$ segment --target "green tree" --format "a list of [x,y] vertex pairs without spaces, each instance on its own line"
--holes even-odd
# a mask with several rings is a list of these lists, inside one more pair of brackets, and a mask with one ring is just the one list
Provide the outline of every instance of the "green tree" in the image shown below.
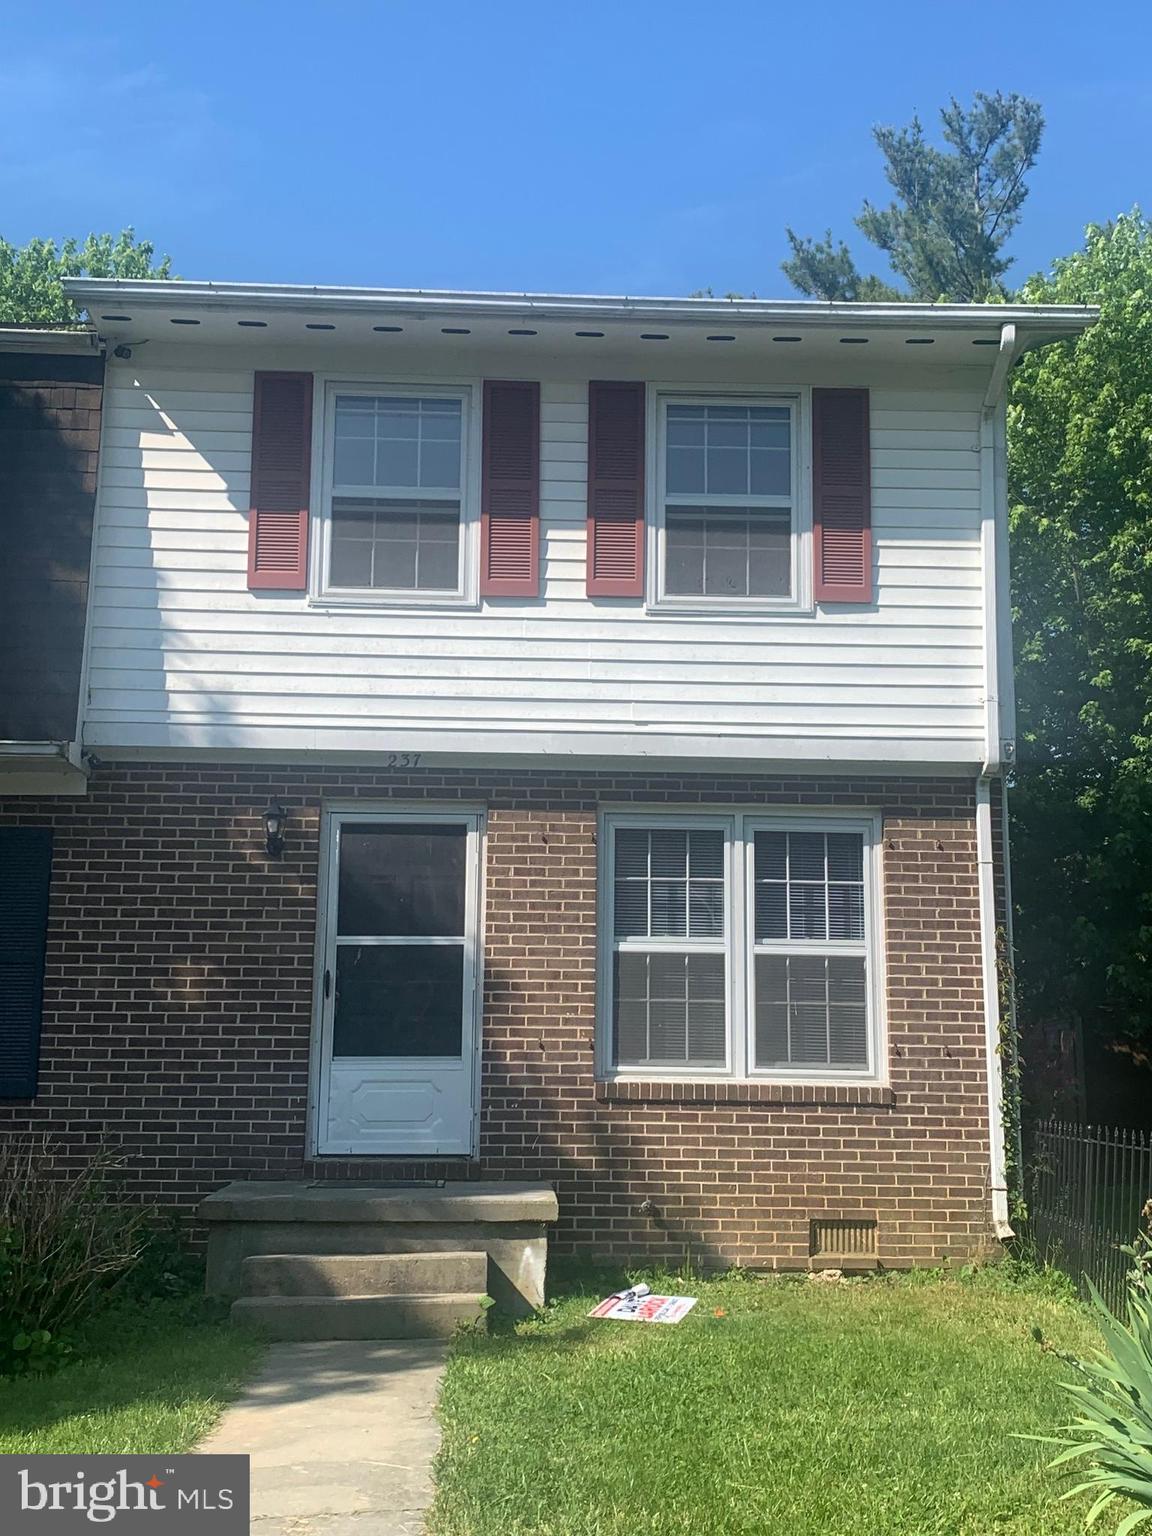
[[821,241],[786,230],[793,255],[781,265],[788,280],[804,295],[829,300],[902,300],[980,302],[1004,296],[1003,277],[1011,262],[1002,251],[1017,223],[1027,192],[1026,176],[1037,160],[1044,126],[1040,105],[1021,96],[977,92],[967,109],[953,99],[941,112],[943,150],[927,143],[919,117],[905,128],[876,127],[872,134],[884,157],[886,175],[897,197],[886,209],[867,202],[854,222],[867,239],[887,256],[891,268],[906,288],[860,273],[845,242],[835,242],[830,229]]
[[75,326],[81,314],[62,289],[61,278],[78,276],[113,277],[131,279],[169,278],[171,263],[167,255],[154,265],[154,246],[149,242],[136,242],[134,231],[129,227],[118,236],[89,234],[83,243],[70,239],[58,247],[53,240],[34,239],[19,249],[0,238],[0,324]]
[[1010,402],[1010,490],[1020,749],[1014,804],[1014,877],[1020,914],[1018,946],[1021,1011],[1024,1021],[1079,1022],[1098,1040],[1148,1045],[1152,1038],[1152,227],[1137,210],[1107,226],[1089,228],[1084,248],[1026,284],[1019,298],[1036,303],[1100,302],[1102,319],[1078,343],[1063,342],[1027,355],[1014,373]]

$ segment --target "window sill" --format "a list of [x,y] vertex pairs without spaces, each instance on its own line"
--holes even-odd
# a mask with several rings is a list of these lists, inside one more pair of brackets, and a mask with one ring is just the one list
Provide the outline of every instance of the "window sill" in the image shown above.
[[652,1080],[614,1079],[597,1081],[595,1098],[602,1102],[699,1103],[731,1103],[846,1106],[855,1105],[885,1107],[896,1104],[896,1095],[890,1086],[874,1083],[828,1083],[724,1081],[692,1082]]
[[374,611],[408,611],[423,612],[449,610],[458,611],[479,611],[482,605],[481,600],[467,595],[454,596],[433,594],[409,597],[396,593],[383,591],[378,594],[353,593],[346,597],[328,592],[310,594],[309,607],[318,612],[336,612],[349,609],[360,609]]
[[740,602],[719,598],[711,601],[692,599],[683,600],[667,599],[650,600],[644,609],[648,614],[665,616],[675,614],[693,617],[743,617],[757,619],[776,617],[793,619],[815,616],[815,604],[800,602]]

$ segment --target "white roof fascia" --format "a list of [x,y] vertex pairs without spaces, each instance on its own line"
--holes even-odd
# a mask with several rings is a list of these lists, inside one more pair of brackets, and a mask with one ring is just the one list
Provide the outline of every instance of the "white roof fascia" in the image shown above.
[[256,309],[339,313],[360,311],[471,315],[534,314],[542,318],[637,321],[732,323],[843,327],[847,324],[883,329],[929,326],[935,329],[983,330],[1010,323],[1052,334],[1075,335],[1094,323],[1100,311],[1093,306],[884,303],[879,304],[747,299],[732,300],[388,289],[294,285],[72,278],[63,280],[68,295],[87,308],[114,300],[148,306],[207,310]]

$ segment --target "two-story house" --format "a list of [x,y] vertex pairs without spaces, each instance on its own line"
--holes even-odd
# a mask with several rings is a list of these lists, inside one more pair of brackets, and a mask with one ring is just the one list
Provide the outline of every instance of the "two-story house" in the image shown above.
[[[25,840],[19,888],[47,891],[45,979],[7,1012],[4,1125],[124,1144],[143,1195],[186,1206],[233,1180],[354,1189],[475,1180],[555,1185],[558,1245],[606,1256],[771,1266],[929,1263],[976,1254],[1007,1227],[998,931],[1005,930],[1002,782],[1013,751],[1004,431],[1006,378],[1023,350],[1080,334],[1092,309],[607,298],[79,280],[69,283],[107,353],[96,523],[82,667],[81,788],[49,797],[27,774],[0,814]],[[9,537],[5,580],[25,554]]]

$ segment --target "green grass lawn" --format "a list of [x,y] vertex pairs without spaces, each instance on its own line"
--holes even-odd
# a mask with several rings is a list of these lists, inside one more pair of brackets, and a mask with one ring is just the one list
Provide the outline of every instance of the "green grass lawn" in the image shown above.
[[227,1324],[216,1309],[199,1300],[119,1307],[89,1324],[77,1340],[78,1359],[53,1374],[0,1380],[0,1453],[57,1452],[103,1452],[120,1454],[186,1451],[212,1427],[226,1403],[238,1392],[251,1373],[263,1348],[254,1337]]
[[437,1536],[882,1536],[1056,1536],[1083,1530],[1083,1503],[1056,1503],[1066,1483],[1044,1470],[1049,1448],[1011,1438],[1013,1432],[1047,1432],[1070,1415],[1058,1382],[1070,1372],[1031,1340],[1033,1324],[1060,1347],[1083,1350],[1095,1341],[1094,1329],[1076,1303],[1042,1280],[1012,1282],[1010,1271],[931,1280],[909,1277],[836,1284],[734,1277],[701,1283],[644,1275],[655,1289],[699,1295],[697,1310],[676,1327],[593,1321],[583,1314],[620,1280],[573,1282],[543,1318],[456,1341],[440,1404],[445,1436],[430,1530]]

